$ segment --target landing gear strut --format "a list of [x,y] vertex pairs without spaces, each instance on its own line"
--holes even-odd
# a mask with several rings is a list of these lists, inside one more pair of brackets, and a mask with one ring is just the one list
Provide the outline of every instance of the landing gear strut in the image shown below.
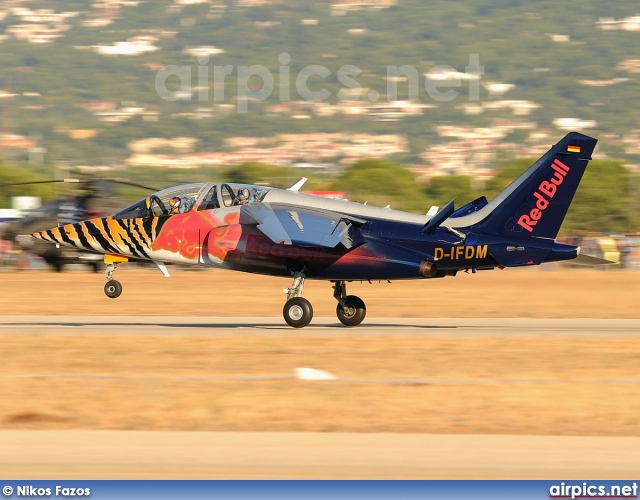
[[313,317],[313,309],[309,301],[301,296],[304,286],[305,276],[303,272],[295,272],[292,286],[283,291],[288,297],[283,309],[283,316],[285,320],[291,327],[298,328],[302,328],[308,325],[311,321]]
[[118,264],[124,262],[128,262],[128,257],[120,255],[110,254],[104,254],[104,263],[106,264],[104,276],[108,280],[104,288],[105,294],[110,298],[116,298],[120,296],[122,292],[122,285],[117,281],[113,279],[113,274]]
[[113,279],[113,274],[118,263],[108,263],[105,270],[105,276],[108,281],[105,285],[104,290],[105,294],[110,298],[116,298],[120,296],[122,292],[122,285],[118,281]]
[[357,326],[363,321],[366,315],[366,307],[364,302],[358,297],[354,295],[346,295],[346,283],[343,281],[336,281],[333,286],[334,290],[334,297],[338,302],[336,309],[336,314],[339,320],[346,326]]
[[[313,309],[309,301],[301,296],[304,286],[305,276],[303,272],[296,272],[291,286],[283,291],[288,297],[283,309],[283,315],[286,323],[295,328],[302,328],[308,325],[311,321],[313,317]],[[346,295],[346,283],[343,281],[335,281],[333,285],[334,291],[334,297],[338,302],[336,309],[336,313],[339,320],[346,326],[357,326],[363,321],[366,315],[366,307],[362,299],[354,295]]]

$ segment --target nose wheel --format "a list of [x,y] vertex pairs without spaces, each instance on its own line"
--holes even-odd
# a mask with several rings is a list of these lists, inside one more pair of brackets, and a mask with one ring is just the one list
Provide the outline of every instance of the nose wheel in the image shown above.
[[104,287],[104,291],[108,298],[116,298],[120,296],[122,292],[122,287],[121,283],[116,280],[109,280]]
[[120,296],[123,288],[120,282],[113,279],[113,274],[118,263],[108,263],[105,270],[105,276],[108,281],[107,282],[104,287],[104,291],[107,297],[114,299]]

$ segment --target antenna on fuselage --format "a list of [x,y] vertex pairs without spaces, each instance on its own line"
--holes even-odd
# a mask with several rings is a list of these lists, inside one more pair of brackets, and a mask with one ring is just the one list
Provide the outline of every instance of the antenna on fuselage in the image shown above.
[[293,185],[286,190],[297,192],[298,192],[301,187],[305,184],[308,179],[308,178],[303,177],[297,182]]

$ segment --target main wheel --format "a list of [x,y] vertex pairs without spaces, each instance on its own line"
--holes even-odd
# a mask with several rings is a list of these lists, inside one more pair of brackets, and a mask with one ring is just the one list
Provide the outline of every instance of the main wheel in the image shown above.
[[294,297],[286,302],[283,309],[283,316],[288,325],[295,328],[303,328],[309,324],[313,316],[313,309],[309,301],[302,297]]
[[109,280],[105,285],[104,290],[105,294],[110,298],[116,298],[120,296],[122,292],[122,285],[118,281],[114,280]]
[[336,312],[338,319],[346,326],[357,326],[363,321],[366,315],[366,307],[363,301],[357,296],[350,295],[345,298],[346,306],[344,308],[339,304],[337,305]]

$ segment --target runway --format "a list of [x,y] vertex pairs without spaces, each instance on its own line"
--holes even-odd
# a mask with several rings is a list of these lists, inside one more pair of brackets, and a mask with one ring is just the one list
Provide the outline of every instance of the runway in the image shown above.
[[[640,476],[640,437],[598,436],[509,435],[505,433],[480,434],[361,432],[235,432],[108,430],[13,430],[5,425],[0,432],[0,477],[11,479],[421,479],[581,479],[588,477],[623,479]],[[463,319],[369,318],[358,328],[345,328],[333,317],[317,317],[309,327],[301,330],[290,329],[280,317],[240,317],[120,316],[0,316],[0,337],[58,338],[103,339],[133,337],[133,343],[147,335],[179,339],[209,338],[227,340],[253,338],[258,342],[272,338],[309,341],[309,345],[320,345],[327,339],[358,339],[375,341],[377,337],[394,338],[401,342],[443,339],[488,339],[492,342],[511,339],[569,339],[569,345],[581,345],[580,339],[610,339],[636,346],[640,337],[640,319]],[[637,392],[640,377],[608,375],[606,370],[588,376],[576,371],[568,380],[537,376],[510,378],[494,377],[470,371],[471,375],[444,377],[367,376],[338,378],[348,386],[369,384],[384,395],[387,387],[433,387],[489,385],[499,387],[517,385],[566,387],[569,395],[573,387],[595,384],[606,392],[609,385]],[[85,384],[93,379],[150,383],[148,392],[171,384],[230,381],[241,387],[281,380],[284,385],[294,383],[294,374],[284,375],[274,367],[274,372],[258,377],[251,373],[182,375],[169,371],[154,375],[127,373],[55,372],[5,371],[0,379],[8,387],[15,383],[44,384],[64,378],[64,384]],[[561,414],[561,418],[572,418],[571,414]]]
[[296,336],[318,336],[369,337],[393,334],[401,337],[514,338],[521,336],[568,338],[640,338],[640,319],[607,319],[585,318],[580,319],[526,318],[368,318],[358,327],[346,328],[334,317],[315,317],[310,325],[303,329],[289,328],[281,317],[253,317],[117,316],[0,316],[0,335],[37,331],[41,333],[89,334],[102,333],[127,335],[133,332],[172,335],[204,335],[208,336],[238,334],[257,336],[276,332],[280,335]]
[[[591,319],[453,318],[425,319],[413,318],[378,318],[354,328],[347,328],[330,317],[318,317],[313,324],[303,329],[292,329],[275,317],[203,317],[193,318],[172,316],[160,317],[119,317],[109,318],[90,316],[43,316],[33,317],[3,316],[0,323],[0,336],[27,333],[42,335],[96,335],[123,336],[152,334],[162,336],[215,337],[230,336],[257,337],[276,334],[281,338],[351,338],[395,337],[399,339],[422,338],[490,339],[524,337],[529,338],[582,339],[640,339],[640,320],[626,319]],[[475,377],[471,379],[446,377],[339,377],[339,381],[365,383],[399,382],[409,384],[437,383],[441,384],[506,382],[535,384],[565,382],[559,379]],[[245,382],[295,379],[296,375],[266,374],[258,376],[249,374],[224,377],[196,376],[163,378],[100,375],[94,376],[59,373],[46,375],[40,373],[30,378],[88,379],[107,380],[164,380],[235,381]],[[571,383],[623,383],[640,384],[640,377],[588,377],[580,379],[572,378]],[[29,375],[8,377],[0,375],[0,379],[29,379]]]

